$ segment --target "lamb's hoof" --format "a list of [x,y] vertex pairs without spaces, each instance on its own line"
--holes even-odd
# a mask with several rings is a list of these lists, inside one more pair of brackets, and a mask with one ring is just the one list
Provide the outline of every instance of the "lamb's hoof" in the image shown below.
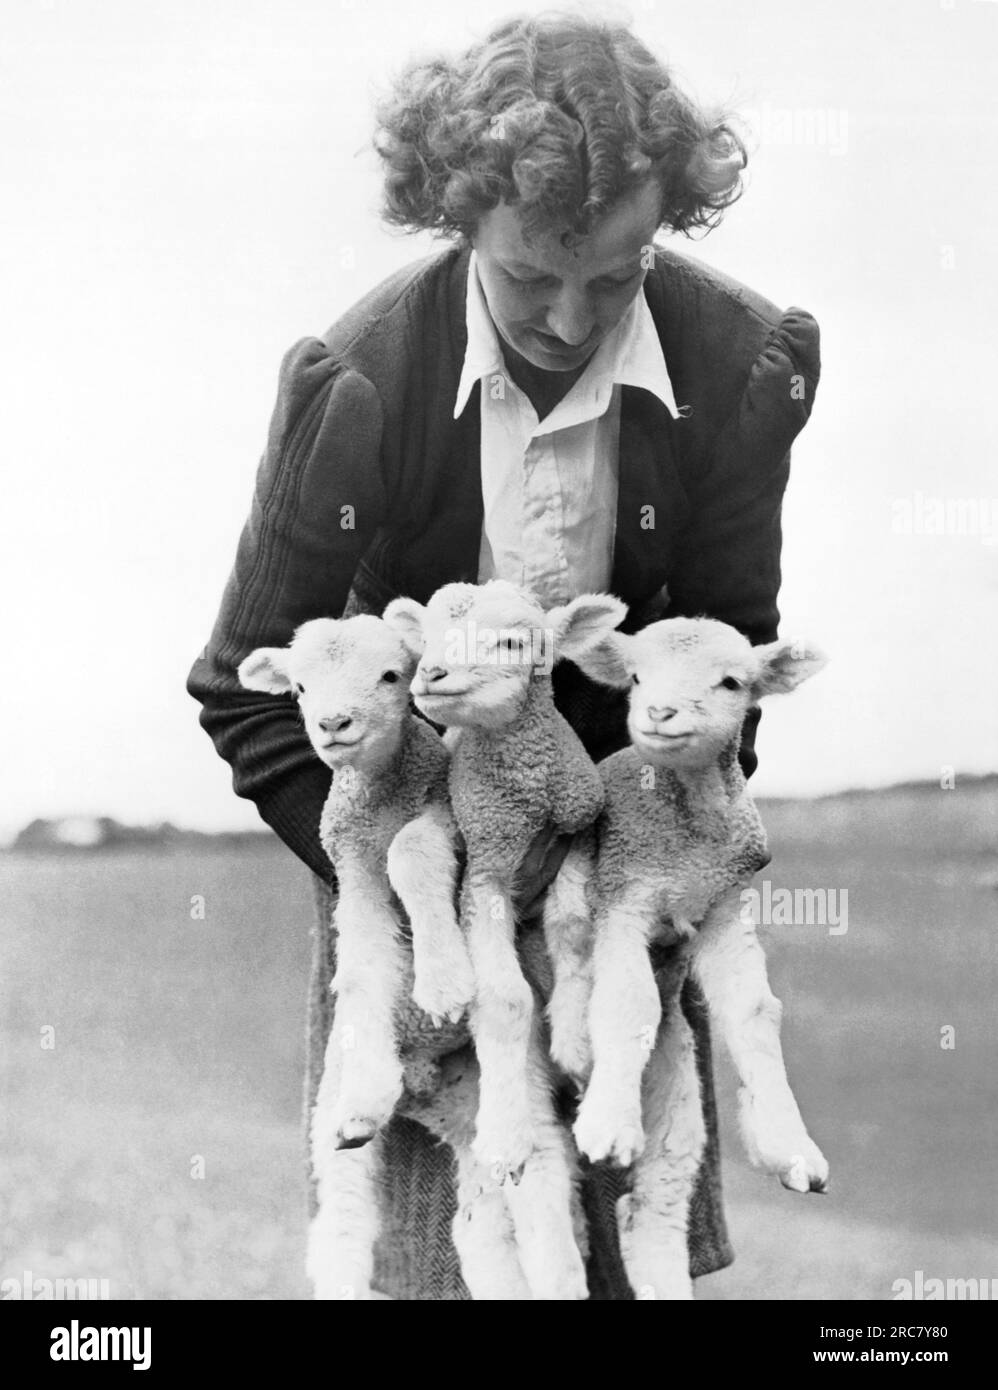
[[335,1144],[336,1150],[344,1150],[360,1148],[370,1142],[378,1132],[379,1126],[376,1120],[368,1117],[352,1117],[343,1122],[337,1130]]
[[431,1009],[426,1008],[422,1003],[415,1001],[422,1012],[426,1014],[434,1028],[441,1029],[445,1026],[459,1023],[466,1014],[471,1001],[463,1001],[449,1008]]
[[634,1120],[615,1121],[597,1113],[583,1102],[573,1132],[580,1152],[592,1162],[609,1160],[623,1167],[630,1167],[643,1152],[645,1137],[640,1121]]
[[828,1191],[829,1164],[808,1133],[794,1107],[773,1107],[755,1103],[743,1092],[740,1098],[742,1129],[749,1158],[753,1165],[777,1176],[786,1189],[802,1193]]
[[816,1147],[811,1146],[811,1151],[805,1155],[799,1153],[792,1156],[788,1166],[781,1168],[778,1173],[781,1182],[787,1189],[801,1193],[815,1192],[826,1193],[829,1185],[829,1165]]
[[316,1110],[316,1123],[322,1125],[315,1134],[321,1148],[324,1144],[335,1150],[357,1148],[369,1143],[390,1120],[403,1091],[403,1070],[400,1062],[389,1073],[378,1073],[357,1077],[349,1087],[344,1086],[337,1101],[328,1114],[320,1107]]
[[459,1023],[473,1002],[474,990],[472,981],[463,979],[449,980],[437,978],[428,983],[417,977],[412,994],[413,1001],[420,1010],[428,1016],[435,1027],[440,1028],[446,1023]]
[[519,1186],[526,1168],[526,1160],[519,1162],[514,1162],[501,1158],[493,1158],[486,1163],[490,1177],[494,1183],[500,1187],[507,1183],[515,1187]]
[[497,1136],[480,1130],[472,1146],[474,1155],[488,1170],[493,1180],[500,1186],[509,1180],[515,1187],[521,1180],[527,1163],[536,1147],[533,1133],[528,1131],[520,1134]]

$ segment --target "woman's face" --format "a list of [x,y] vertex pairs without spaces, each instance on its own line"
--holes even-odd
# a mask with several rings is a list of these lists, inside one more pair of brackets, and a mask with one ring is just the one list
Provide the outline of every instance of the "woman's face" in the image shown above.
[[502,339],[536,368],[552,372],[577,370],[592,354],[603,339],[616,327],[643,285],[648,257],[641,254],[652,243],[660,221],[660,188],[653,180],[623,199],[573,249],[565,249],[554,232],[525,243],[517,210],[504,202],[481,218],[472,241],[477,254],[480,277],[491,316]]

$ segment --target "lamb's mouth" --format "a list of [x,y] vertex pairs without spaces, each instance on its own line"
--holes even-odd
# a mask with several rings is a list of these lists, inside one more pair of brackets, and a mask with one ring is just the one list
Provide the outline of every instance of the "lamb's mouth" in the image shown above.
[[352,739],[333,739],[328,741],[322,745],[323,752],[327,753],[339,751],[345,751],[353,748],[357,746],[362,742],[364,735],[360,735]]
[[679,743],[696,737],[695,732],[689,731],[671,733],[653,730],[637,730],[638,736],[646,740],[665,743]]
[[469,693],[467,688],[441,690],[429,689],[413,689],[412,694],[416,700],[424,703],[461,697]]

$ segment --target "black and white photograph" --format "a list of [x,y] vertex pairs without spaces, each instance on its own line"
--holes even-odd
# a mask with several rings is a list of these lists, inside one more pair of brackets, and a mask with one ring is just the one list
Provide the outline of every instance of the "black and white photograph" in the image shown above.
[[1,522],[6,661],[0,871],[0,1299],[47,1305],[44,1358],[156,1366],[154,1305],[366,1301],[658,1301],[879,1306],[813,1317],[796,1363],[958,1361],[945,1321],[959,1303],[998,1300],[998,471],[995,460],[998,0],[659,0],[551,5],[510,0],[172,0],[14,0],[2,24],[5,503]]

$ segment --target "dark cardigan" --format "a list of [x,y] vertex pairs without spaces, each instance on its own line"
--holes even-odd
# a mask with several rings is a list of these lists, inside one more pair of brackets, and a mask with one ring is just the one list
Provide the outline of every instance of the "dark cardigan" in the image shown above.
[[[444,582],[476,579],[482,517],[478,390],[457,422],[453,408],[466,345],[464,311],[469,252],[458,247],[403,270],[369,293],[325,335],[299,341],[283,359],[276,407],[251,509],[211,639],[191,670],[187,690],[202,703],[201,723],[233,770],[234,790],[255,801],[262,816],[316,875],[318,915],[310,997],[307,1114],[314,1102],[332,1016],[334,874],[316,833],[331,774],[314,756],[292,699],[245,692],[235,676],[239,661],[258,645],[286,645],[297,625],[313,617],[381,610],[398,593],[425,600]],[[663,616],[703,614],[732,623],[755,644],[776,638],[781,509],[791,443],[808,418],[819,373],[817,324],[803,309],[780,313],[771,303],[700,263],[664,251],[644,284],[683,418],[675,421],[656,398],[638,388],[622,387],[618,508],[611,589],[630,605],[625,631]],[[379,1287],[403,1299],[467,1298],[448,1229],[454,1212],[452,1159],[413,1121],[395,1118],[383,1136],[385,1167],[383,1218],[376,1272]],[[725,1266],[732,1258],[724,1222],[709,1032],[701,994],[688,980],[682,1005],[694,1032],[708,1139],[690,1212],[690,1270],[696,1276]],[[554,671],[555,700],[596,760],[626,743],[626,696],[594,686],[568,661]],[[600,1300],[632,1299],[620,1259],[614,1210],[627,1176],[597,1164],[583,1187],[591,1240],[590,1297]],[[755,767],[755,710],[743,729],[741,763],[748,776]]]

